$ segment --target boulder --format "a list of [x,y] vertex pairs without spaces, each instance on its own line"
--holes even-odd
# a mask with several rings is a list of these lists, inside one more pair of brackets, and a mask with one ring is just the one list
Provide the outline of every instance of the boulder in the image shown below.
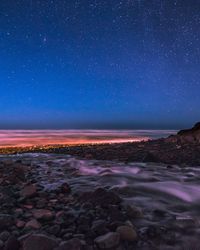
[[102,235],[108,232],[108,229],[106,228],[107,224],[105,220],[97,220],[96,222],[95,220],[92,224],[92,229],[91,227],[92,233],[93,231],[96,235],[100,236],[98,235]]
[[20,244],[18,240],[13,236],[10,236],[8,240],[5,245],[5,250],[19,250],[20,248]]
[[25,228],[33,229],[37,229],[41,228],[41,224],[35,219],[33,219],[29,221],[25,224]]
[[99,188],[94,191],[95,192],[89,193],[85,193],[79,198],[85,202],[86,201],[88,201],[95,205],[107,206],[110,205],[115,205],[119,204],[122,200],[121,199],[115,192],[107,190],[103,188]]
[[133,241],[137,240],[137,234],[136,232],[132,227],[128,226],[119,226],[116,231],[119,233],[121,240],[129,241]]
[[4,246],[4,243],[1,239],[0,241],[0,249],[2,250]]
[[55,250],[81,250],[82,246],[81,240],[80,240],[76,238],[69,240],[61,243],[60,246]]
[[143,216],[142,210],[139,208],[132,205],[127,205],[125,208],[127,216],[131,218],[142,218]]
[[20,195],[24,198],[29,198],[35,196],[37,192],[37,189],[35,185],[31,184],[32,185],[29,185],[25,187],[21,190]]
[[118,232],[110,232],[102,236],[97,237],[94,242],[95,242],[96,245],[101,249],[107,249],[114,248],[118,246],[120,241],[120,236]]
[[25,181],[25,167],[20,165],[16,164],[13,169],[14,174],[19,180],[24,181]]
[[36,219],[41,220],[49,220],[53,219],[54,215],[53,215],[52,211],[45,209],[37,209],[33,211],[33,215]]
[[23,228],[25,226],[25,222],[21,220],[17,220],[16,223],[17,228]]
[[7,231],[4,231],[0,233],[0,241],[1,239],[4,243],[7,239],[8,241],[8,239],[10,235],[11,234]]
[[68,226],[73,224],[76,220],[76,217],[74,211],[61,211],[57,213],[56,216],[56,223],[64,226]]
[[52,250],[58,246],[58,242],[54,239],[45,235],[41,234],[33,234],[23,240],[22,246],[22,250]]
[[13,225],[14,221],[12,216],[7,214],[0,214],[0,230],[3,230],[8,228]]

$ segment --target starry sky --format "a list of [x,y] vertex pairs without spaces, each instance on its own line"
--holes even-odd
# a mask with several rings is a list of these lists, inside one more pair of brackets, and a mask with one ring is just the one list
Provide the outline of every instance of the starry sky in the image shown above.
[[0,0],[0,128],[9,129],[56,128],[142,128],[175,129],[190,126],[200,119],[200,0],[194,0],[31,0]]

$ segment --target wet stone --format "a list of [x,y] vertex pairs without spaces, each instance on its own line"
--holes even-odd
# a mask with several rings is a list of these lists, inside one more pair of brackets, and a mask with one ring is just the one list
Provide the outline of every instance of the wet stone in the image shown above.
[[53,215],[52,211],[45,209],[38,209],[33,211],[33,215],[36,219],[41,220],[49,220],[53,219],[54,215]]
[[81,197],[79,198],[83,201],[91,202],[91,203],[96,205],[107,206],[111,204],[114,205],[119,204],[121,201],[121,199],[115,192],[106,190],[107,189],[99,188],[92,193],[83,193]]
[[32,235],[31,235],[25,239],[22,245],[23,245],[23,250],[54,250],[54,248],[56,248],[58,244],[58,242],[54,239],[42,234],[34,234]]
[[40,209],[45,207],[47,203],[47,200],[45,199],[39,199],[37,202],[36,207]]
[[112,231],[116,231],[117,227],[124,225],[125,224],[121,221],[114,221],[110,222],[110,224],[108,226],[109,230]]
[[62,242],[58,248],[55,250],[69,250],[67,249],[72,250],[81,250],[82,246],[82,244],[81,240],[80,240],[76,238],[69,240],[65,242]]
[[139,208],[132,205],[127,205],[125,209],[126,211],[127,216],[131,218],[142,218],[143,216],[142,210]]
[[126,218],[125,214],[121,211],[119,207],[115,205],[109,205],[108,215],[109,215],[111,221],[120,220],[120,221],[124,221]]
[[137,238],[137,234],[136,232],[132,227],[128,226],[119,226],[116,231],[120,234],[120,236],[121,240],[130,241],[135,241]]
[[97,246],[101,249],[108,249],[116,247],[119,245],[120,237],[119,233],[115,232],[110,232],[102,236],[97,237],[94,242],[95,242]]
[[34,196],[35,194],[36,196],[37,191],[36,186],[31,184],[32,185],[29,185],[25,187],[23,187],[25,188],[21,190],[20,195],[24,198],[29,198]]
[[25,224],[25,228],[32,229],[37,229],[41,228],[41,224],[35,219],[33,219],[31,220]]
[[4,231],[0,233],[0,240],[4,241],[4,242],[9,238],[10,234],[8,231]]
[[70,211],[66,212],[63,211],[56,216],[56,221],[59,225],[60,224],[68,226],[72,224],[76,221],[76,217],[73,212],[74,211]]
[[98,221],[94,221],[92,225],[91,229],[97,236],[102,235],[108,233],[108,229],[106,228],[107,226],[107,222],[104,220],[96,220]]
[[10,236],[5,245],[5,250],[19,250],[20,248],[20,244],[16,237],[14,236]]
[[0,214],[0,230],[6,229],[13,225],[14,221],[12,216],[8,214]]
[[1,239],[0,241],[0,250],[2,250],[4,246],[4,243]]
[[54,225],[50,227],[49,227],[47,231],[48,231],[48,233],[52,235],[59,236],[60,231],[61,229],[59,225]]
[[21,220],[17,220],[16,224],[17,228],[23,228],[25,226],[25,222]]

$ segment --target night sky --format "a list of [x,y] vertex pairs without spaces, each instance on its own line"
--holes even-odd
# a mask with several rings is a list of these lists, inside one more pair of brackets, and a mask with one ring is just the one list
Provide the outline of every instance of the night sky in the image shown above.
[[190,126],[200,119],[200,0],[72,0],[0,0],[0,128],[177,128]]

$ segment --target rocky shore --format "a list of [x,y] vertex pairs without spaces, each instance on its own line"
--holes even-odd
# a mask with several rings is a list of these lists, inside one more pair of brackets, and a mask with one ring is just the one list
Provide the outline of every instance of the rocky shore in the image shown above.
[[41,157],[35,161],[34,157],[30,156],[23,156],[22,158],[10,157],[3,157],[0,161],[0,200],[1,204],[0,209],[0,249],[9,250],[71,250],[120,249],[138,249],[138,245],[145,243],[141,241],[137,230],[133,224],[133,220],[142,218],[143,215],[140,209],[134,206],[123,205],[122,199],[116,192],[100,187],[90,191],[84,191],[84,186],[80,187],[83,192],[73,192],[66,179],[72,178],[74,175],[78,175],[77,170],[64,160],[64,164],[58,164],[57,157],[50,159]]
[[184,248],[187,244],[200,247],[199,239],[199,210],[197,206],[200,199],[199,193],[200,187],[191,185],[198,185],[198,170],[184,169],[176,166],[162,165],[141,165],[133,164],[129,165],[115,162],[82,160],[62,155],[46,154],[25,154],[18,156],[4,156],[0,158],[0,249],[5,250],[97,250],[105,249],[112,250],[170,250],[175,249],[182,250],[190,248]]
[[[63,148],[56,148],[46,151],[13,155],[0,155],[0,250],[99,250],[103,249],[112,250],[173,250],[200,249],[200,234],[199,227],[200,223],[199,204],[200,198],[199,171],[198,164],[200,164],[200,123],[191,130],[181,131],[177,135],[154,141],[136,143],[109,145],[97,145]],[[155,162],[148,164],[135,162]],[[196,165],[196,167],[187,167],[187,165]]]
[[[0,191],[0,198],[1,202],[0,213],[0,249],[11,250],[51,250],[55,249],[60,250],[71,249],[69,250],[88,249],[108,249],[117,247],[121,240],[134,243],[137,238],[137,234],[136,230],[129,219],[140,216],[140,211],[133,207],[124,208],[121,204],[122,200],[117,194],[102,188],[98,188],[93,191],[80,194],[72,193],[69,184],[62,179],[63,183],[54,188],[46,188],[37,181],[37,178],[50,178],[52,162],[47,162],[45,167],[33,163],[30,159],[18,160],[10,158],[0,160],[0,180],[1,184]],[[71,176],[75,170],[66,166],[61,169],[57,169],[57,171],[67,171]],[[36,172],[43,171],[41,175]],[[49,181],[48,179],[43,181]]]

